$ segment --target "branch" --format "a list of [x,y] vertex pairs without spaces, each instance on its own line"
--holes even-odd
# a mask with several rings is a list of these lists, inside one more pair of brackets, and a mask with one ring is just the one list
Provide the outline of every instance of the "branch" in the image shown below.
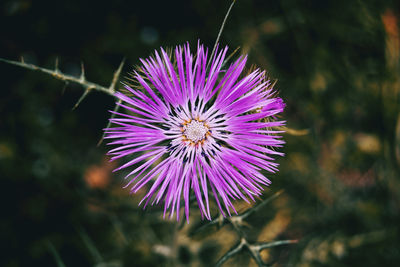
[[240,242],[235,246],[231,248],[228,252],[224,254],[216,264],[217,267],[221,266],[222,264],[230,258],[237,254],[242,250],[245,245],[247,241],[243,238],[242,238]]
[[283,240],[268,242],[254,243],[250,243],[246,238],[245,234],[240,227],[248,225],[245,221],[245,219],[255,212],[259,210],[263,207],[268,203],[275,199],[282,194],[285,190],[280,190],[274,194],[257,205],[250,208],[242,213],[233,216],[229,218],[226,218],[221,215],[217,218],[195,230],[193,233],[194,234],[204,229],[209,226],[213,225],[217,225],[221,227],[227,224],[231,224],[234,230],[237,234],[240,239],[240,242],[234,246],[220,258],[216,264],[216,266],[220,266],[230,258],[242,251],[243,249],[247,249],[248,252],[256,262],[258,266],[266,266],[261,257],[260,252],[265,249],[277,246],[295,243],[297,243],[297,240]]
[[49,75],[57,79],[62,81],[67,84],[70,83],[74,83],[82,86],[85,90],[82,95],[74,106],[73,109],[77,107],[88,94],[91,90],[96,90],[113,96],[115,92],[115,88],[122,69],[125,61],[124,58],[115,72],[111,83],[109,87],[105,87],[95,83],[86,80],[83,62],[81,65],[81,74],[79,78],[71,75],[65,74],[61,72],[58,66],[58,57],[55,62],[55,67],[53,70],[40,67],[33,64],[26,63],[22,56],[20,61],[16,61],[0,58],[0,61],[27,69],[41,72]]
[[256,262],[258,266],[266,266],[267,264],[263,262],[262,257],[261,259],[260,252],[264,249],[282,245],[293,244],[299,242],[296,240],[284,240],[268,242],[258,243],[253,244],[248,242],[246,238],[245,237],[241,237],[241,239],[239,243],[231,248],[231,249],[220,258],[216,264],[216,266],[220,266],[230,258],[242,251],[243,249],[247,249],[250,254]]
[[245,219],[256,211],[257,211],[273,200],[280,196],[284,191],[285,190],[280,190],[268,198],[262,201],[262,202],[255,206],[250,208],[244,212],[238,215],[232,217],[233,220],[236,216],[237,217],[241,219],[235,219],[240,223]]
[[246,224],[244,220],[245,219],[256,211],[257,211],[268,203],[275,199],[279,196],[284,192],[284,190],[280,190],[274,194],[257,205],[250,208],[244,212],[233,216],[229,218],[225,217],[223,217],[221,213],[217,218],[216,218],[209,222],[203,225],[192,233],[195,234],[210,226],[215,225],[219,225],[217,226],[221,227],[229,223],[233,224],[235,226],[242,226]]

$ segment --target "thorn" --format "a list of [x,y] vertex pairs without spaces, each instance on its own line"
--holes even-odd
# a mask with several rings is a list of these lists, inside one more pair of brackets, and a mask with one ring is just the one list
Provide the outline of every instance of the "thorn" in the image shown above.
[[224,61],[221,66],[222,69],[226,64],[237,52],[241,47],[239,45]]
[[271,85],[270,88],[274,88],[278,80],[279,79],[275,79]]
[[85,81],[85,77],[84,64],[82,60],[81,65],[81,72],[80,79],[81,81]]
[[125,58],[123,58],[118,68],[114,73],[112,81],[110,85],[109,89],[113,94],[115,91],[115,86],[117,82],[120,75],[122,69],[125,62]]
[[55,62],[55,72],[58,73],[59,73],[59,61],[58,57],[56,57]]
[[23,63],[25,63],[24,58],[22,55],[20,58],[20,62]]
[[62,91],[62,95],[65,93],[66,89],[69,84],[69,82],[67,81],[65,81]]
[[93,88],[92,87],[88,87],[84,92],[77,102],[72,109],[73,110],[75,110],[83,100]]
[[[118,110],[120,107],[119,103],[120,105],[122,102],[123,101],[119,99],[115,106],[113,111],[114,111],[111,116],[107,124],[106,128],[109,128],[111,124],[111,119],[112,119],[116,116],[115,112],[118,112]],[[103,134],[98,143],[97,142],[97,146],[100,146],[102,143],[105,137],[106,133],[104,131]]]

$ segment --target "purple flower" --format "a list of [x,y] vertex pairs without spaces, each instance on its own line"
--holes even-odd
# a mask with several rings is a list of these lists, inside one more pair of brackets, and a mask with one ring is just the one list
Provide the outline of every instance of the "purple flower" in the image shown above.
[[189,219],[189,194],[193,191],[202,216],[210,220],[209,193],[213,195],[221,213],[225,216],[224,209],[230,215],[231,209],[236,212],[231,200],[235,199],[254,200],[255,196],[261,195],[264,186],[268,186],[270,182],[262,173],[263,169],[272,172],[277,171],[278,164],[273,162],[272,155],[284,155],[274,149],[284,143],[277,134],[282,132],[272,128],[283,125],[284,121],[275,121],[275,115],[283,111],[285,105],[281,99],[274,96],[273,85],[265,76],[265,72],[257,69],[248,74],[242,74],[248,57],[242,56],[224,69],[227,48],[217,50],[208,68],[208,50],[198,43],[196,55],[191,53],[188,44],[174,48],[173,57],[161,49],[161,53],[155,52],[155,56],[140,60],[142,64],[132,75],[134,84],[125,86],[127,93],[117,92],[116,96],[123,102],[118,105],[125,109],[125,113],[112,112],[118,116],[110,120],[115,126],[106,129],[106,138],[115,139],[110,144],[119,146],[109,151],[113,159],[129,156],[130,160],[115,170],[131,167],[132,171],[127,176],[130,180],[126,187],[131,187],[131,193],[136,192],[151,181],[153,182],[141,202],[145,202],[144,206],[164,201],[164,217],[168,210],[171,218],[175,212],[179,221],[181,200],[183,196],[186,218]]

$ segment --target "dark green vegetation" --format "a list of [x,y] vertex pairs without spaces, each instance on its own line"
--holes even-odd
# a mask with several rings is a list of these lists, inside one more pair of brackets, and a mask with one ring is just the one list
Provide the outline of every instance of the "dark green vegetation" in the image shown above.
[[[261,255],[264,260],[277,266],[397,266],[400,261],[399,225],[400,221],[400,31],[399,4],[395,1],[293,1],[251,1],[239,0],[233,9],[221,39],[222,44],[249,54],[249,62],[267,70],[271,78],[278,79],[276,87],[287,104],[284,116],[289,128],[308,131],[290,131],[285,136],[284,158],[279,158],[281,172],[269,176],[273,183],[265,192],[264,199],[283,188],[282,195],[246,219],[251,227],[243,228],[248,240],[252,242],[297,239],[298,243],[265,250]],[[237,242],[237,236],[229,224],[218,230],[214,225],[192,235],[201,223],[194,205],[190,224],[182,229],[173,221],[162,221],[158,206],[144,212],[136,206],[144,192],[130,196],[124,188],[123,172],[111,174],[114,165],[106,162],[106,145],[96,146],[113,106],[113,97],[97,92],[91,93],[76,110],[70,111],[84,90],[78,86],[69,86],[63,91],[63,83],[43,74],[0,63],[0,114],[1,266],[137,266],[210,266]],[[61,70],[72,75],[80,75],[80,61],[84,61],[87,79],[107,87],[122,58],[126,57],[125,73],[159,47],[173,46],[188,41],[194,46],[199,38],[211,48],[230,2],[205,0],[187,1],[95,1],[62,1],[5,0],[0,5],[0,57],[15,60],[22,56],[28,62],[52,69],[58,55]],[[256,265],[244,251],[227,262],[226,266]],[[237,207],[242,211],[250,207],[238,202]]]

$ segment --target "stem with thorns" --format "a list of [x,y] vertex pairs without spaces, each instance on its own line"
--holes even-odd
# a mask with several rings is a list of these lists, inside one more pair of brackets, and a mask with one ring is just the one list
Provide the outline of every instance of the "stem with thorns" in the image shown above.
[[297,240],[283,240],[267,242],[262,242],[252,243],[247,240],[245,234],[240,227],[247,225],[247,224],[244,220],[249,216],[282,194],[284,190],[280,190],[274,194],[270,197],[266,199],[259,204],[255,206],[250,208],[244,212],[233,216],[229,218],[224,218],[222,215],[205,225],[201,227],[193,233],[196,233],[207,227],[211,225],[217,225],[221,227],[227,224],[231,224],[238,236],[240,241],[221,257],[216,264],[216,266],[220,266],[224,263],[229,259],[239,253],[243,250],[246,249],[251,256],[256,262],[258,266],[266,266],[262,259],[260,254],[262,250],[273,247],[283,245],[297,243]]
[[55,67],[53,70],[45,68],[40,67],[30,63],[26,63],[22,57],[20,61],[16,61],[0,58],[0,61],[27,69],[38,71],[49,75],[68,84],[69,82],[81,85],[85,90],[82,95],[74,106],[73,109],[77,107],[88,94],[92,90],[96,90],[107,94],[113,96],[115,92],[115,88],[125,61],[125,59],[123,59],[118,68],[114,73],[113,78],[109,87],[105,87],[95,83],[86,80],[83,62],[81,65],[81,75],[78,77],[62,73],[58,67],[58,57],[55,62]]
[[[37,66],[33,64],[26,63],[22,56],[20,61],[7,60],[0,57],[0,61],[27,69],[33,70],[48,74],[55,78],[64,82],[65,84],[64,89],[70,82],[81,85],[84,89],[82,96],[78,99],[77,103],[73,106],[73,110],[77,108],[80,104],[92,90],[96,90],[107,94],[113,96],[116,91],[116,85],[118,81],[123,67],[125,62],[125,57],[121,62],[118,68],[114,73],[113,78],[111,82],[109,87],[105,87],[95,83],[87,81],[85,76],[85,72],[83,63],[81,63],[81,74],[79,78],[71,75],[65,74],[61,72],[58,66],[58,58],[56,58],[54,70],[44,68]],[[104,133],[97,145],[98,146],[101,144],[104,138],[105,134]],[[114,109],[115,112],[117,112],[119,108],[119,100]],[[109,121],[106,128],[110,127],[111,122]],[[112,118],[116,115],[114,114],[110,117]]]

